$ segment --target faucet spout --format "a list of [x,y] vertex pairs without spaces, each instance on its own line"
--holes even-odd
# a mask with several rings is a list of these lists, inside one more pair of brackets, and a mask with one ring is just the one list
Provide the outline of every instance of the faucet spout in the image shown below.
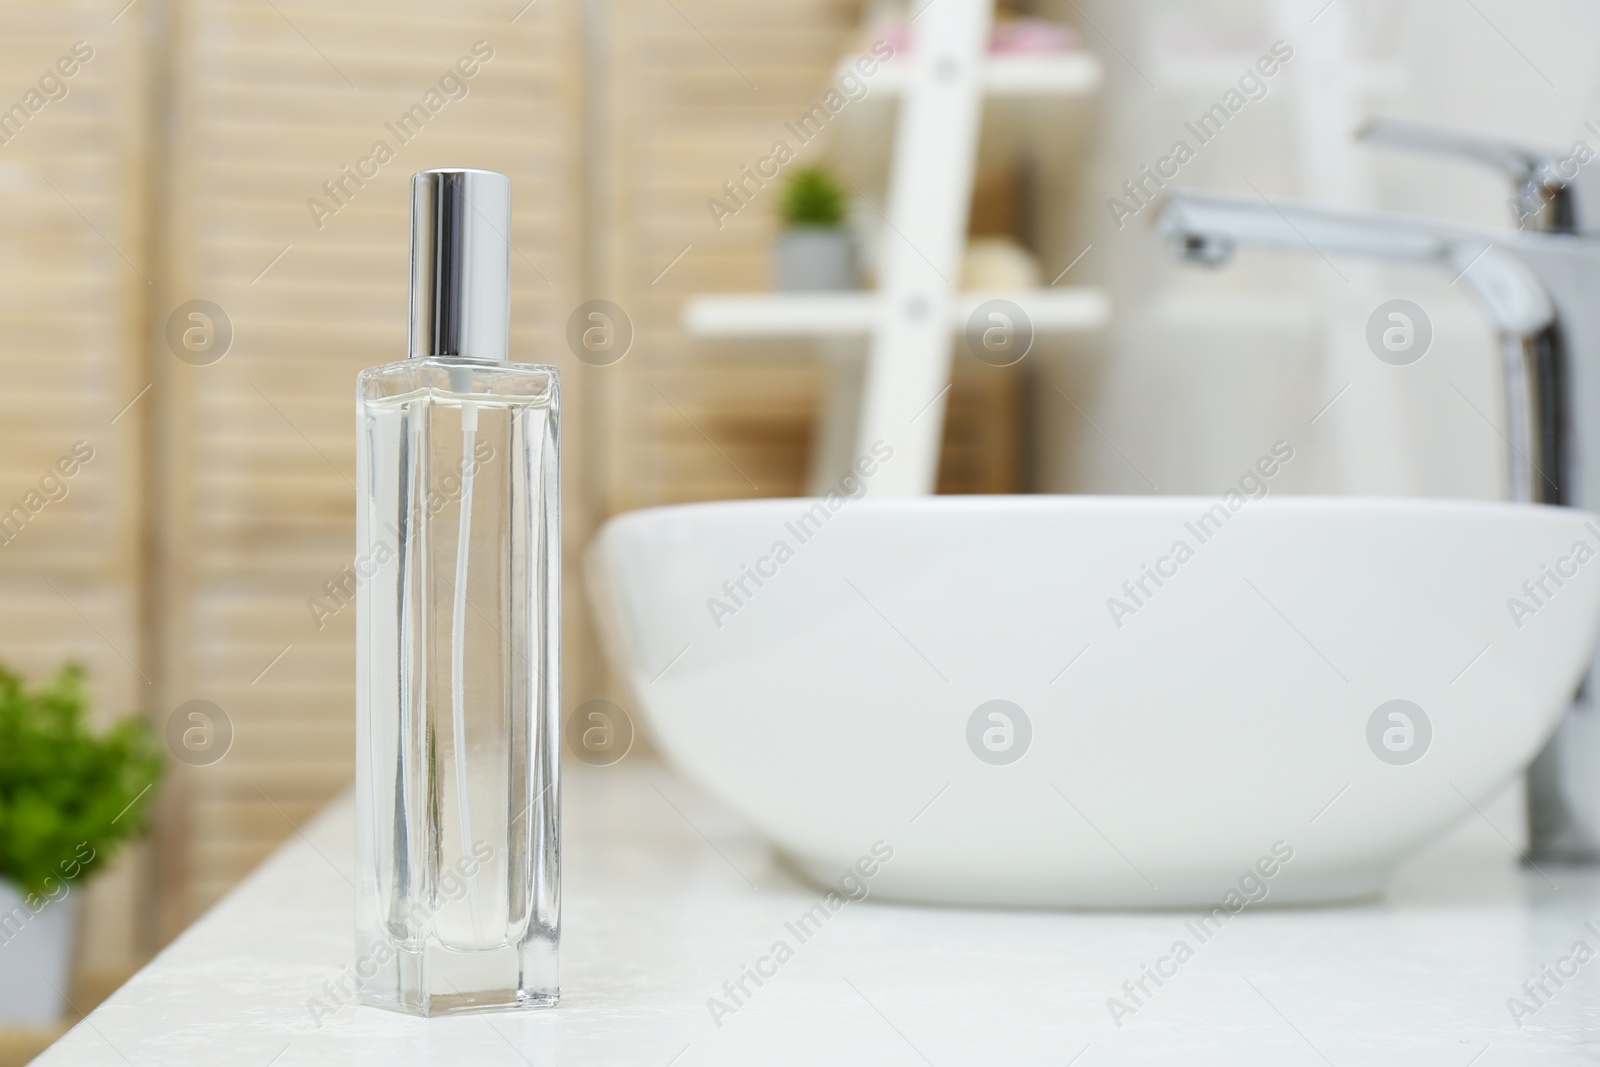
[[1348,210],[1195,190],[1176,190],[1163,205],[1155,224],[1184,260],[1216,263],[1206,252],[1248,246],[1309,252],[1323,257],[1348,256],[1428,264],[1450,272],[1453,280],[1464,284],[1501,336],[1513,500],[1544,503],[1573,503],[1576,498],[1566,476],[1572,465],[1571,347],[1582,351],[1584,364],[1600,361],[1600,320],[1589,294],[1600,271],[1600,242],[1566,235],[1501,231],[1455,225],[1413,216]]
[[1557,313],[1547,290],[1533,270],[1502,246],[1516,235],[1449,225],[1411,216],[1335,209],[1284,201],[1182,189],[1170,195],[1157,220],[1158,229],[1173,242],[1182,258],[1210,263],[1219,261],[1195,254],[1195,249],[1224,248],[1230,253],[1236,245],[1293,250],[1327,256],[1349,256],[1436,264],[1450,271],[1471,289],[1500,332],[1520,337],[1535,335],[1553,324]]

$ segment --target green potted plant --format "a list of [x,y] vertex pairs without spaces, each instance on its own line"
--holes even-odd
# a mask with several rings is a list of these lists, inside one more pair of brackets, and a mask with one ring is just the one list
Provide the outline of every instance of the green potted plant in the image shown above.
[[87,721],[87,695],[83,668],[69,663],[42,685],[30,688],[15,674],[0,667],[0,1023],[46,1025],[59,1019],[67,987],[81,886],[123,844],[143,833],[163,765],[155,732],[142,720],[128,717],[101,734],[90,731]]
[[799,168],[790,175],[782,189],[780,212],[784,226],[775,251],[775,285],[781,291],[820,291],[850,289],[858,287],[855,246],[846,224],[846,197],[840,182],[824,167],[813,165]]

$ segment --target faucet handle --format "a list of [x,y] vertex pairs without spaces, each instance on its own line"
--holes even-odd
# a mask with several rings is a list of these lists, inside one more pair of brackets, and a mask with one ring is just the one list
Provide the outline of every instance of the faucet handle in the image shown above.
[[[1498,169],[1517,185],[1513,204],[1519,227],[1548,232],[1573,233],[1595,228],[1592,219],[1579,219],[1580,210],[1600,202],[1594,194],[1574,197],[1582,161],[1495,138],[1471,134],[1430,125],[1376,117],[1355,133],[1357,138],[1366,141],[1465,159]],[[1590,184],[1598,176],[1589,175]]]

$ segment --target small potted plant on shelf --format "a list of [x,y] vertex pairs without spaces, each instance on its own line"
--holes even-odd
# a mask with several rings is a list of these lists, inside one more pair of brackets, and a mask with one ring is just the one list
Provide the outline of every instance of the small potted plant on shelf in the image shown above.
[[775,257],[775,284],[780,291],[822,291],[858,288],[856,254],[852,236],[846,225],[846,198],[840,183],[826,168],[814,165],[798,168],[783,186],[780,208],[784,228],[779,237]]
[[0,666],[0,1025],[48,1025],[59,1019],[68,986],[80,888],[122,844],[142,834],[163,765],[154,731],[143,721],[130,716],[99,735],[90,731],[87,721],[87,695],[82,667],[68,663],[46,684],[31,689],[16,675]]

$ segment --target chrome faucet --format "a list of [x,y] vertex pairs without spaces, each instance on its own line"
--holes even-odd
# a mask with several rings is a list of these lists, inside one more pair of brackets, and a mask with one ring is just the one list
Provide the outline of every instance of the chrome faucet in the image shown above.
[[[1516,183],[1513,206],[1523,230],[1500,230],[1458,225],[1415,216],[1327,208],[1255,197],[1177,189],[1164,204],[1156,224],[1185,260],[1215,266],[1225,262],[1239,245],[1293,249],[1329,257],[1341,255],[1434,264],[1466,286],[1499,333],[1505,382],[1512,498],[1520,502],[1600,508],[1600,158],[1588,165],[1496,141],[1415,125],[1380,120],[1361,134],[1370,141],[1448,153],[1497,167]],[[1528,791],[1531,859],[1600,863],[1600,662],[1593,664],[1558,732],[1528,770]]]

